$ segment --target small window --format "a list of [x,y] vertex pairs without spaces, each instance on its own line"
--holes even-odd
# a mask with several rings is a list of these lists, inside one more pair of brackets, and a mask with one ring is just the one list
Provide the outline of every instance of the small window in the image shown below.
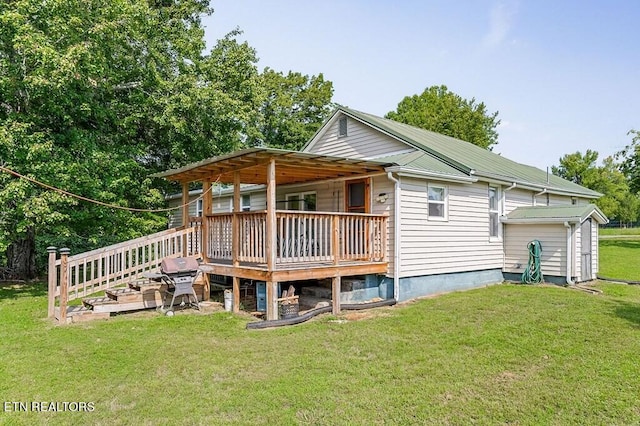
[[339,120],[339,137],[346,137],[348,134],[348,126],[347,117],[341,117]]
[[428,217],[431,219],[437,219],[446,220],[446,206],[447,194],[446,187],[433,185],[428,185]]
[[250,211],[251,209],[251,195],[249,194],[243,194],[241,198],[241,211]]
[[501,234],[500,229],[500,224],[499,220],[501,209],[501,205],[500,192],[498,187],[489,186],[489,234],[491,238],[499,238]]
[[203,214],[203,199],[198,199],[196,203],[196,215],[197,217],[201,217]]

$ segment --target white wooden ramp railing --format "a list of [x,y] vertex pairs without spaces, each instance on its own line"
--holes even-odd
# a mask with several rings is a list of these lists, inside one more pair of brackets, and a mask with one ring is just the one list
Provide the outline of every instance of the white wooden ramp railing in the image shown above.
[[50,318],[57,317],[62,324],[67,320],[67,303],[72,300],[124,284],[145,272],[159,268],[163,258],[174,256],[196,256],[201,254],[200,240],[200,223],[193,226],[185,228],[173,228],[153,234],[91,251],[70,256],[69,249],[60,249],[60,258],[57,258],[57,248],[49,246],[48,285],[48,314]]

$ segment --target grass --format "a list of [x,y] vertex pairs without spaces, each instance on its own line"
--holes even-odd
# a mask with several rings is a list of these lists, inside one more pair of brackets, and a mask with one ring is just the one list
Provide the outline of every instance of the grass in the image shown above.
[[636,236],[640,238],[640,228],[600,228],[599,231],[600,236],[606,236],[604,237],[615,236]]
[[635,281],[640,281],[640,262],[638,262],[640,251],[640,228],[628,228],[624,229],[612,228],[607,228],[599,230],[601,238],[599,242],[600,259],[599,264],[599,276],[611,278]]
[[294,327],[254,331],[244,329],[249,318],[226,313],[177,315],[169,318],[151,313],[119,316],[105,321],[59,327],[41,318],[46,311],[45,284],[28,284],[0,287],[0,398],[6,402],[53,401],[81,401],[95,403],[94,412],[1,412],[0,424],[25,424],[171,425],[178,424],[356,424],[634,424],[640,416],[637,400],[640,386],[640,287],[604,283],[597,285],[605,293],[599,296],[552,286],[498,285],[365,312],[348,312],[338,318],[327,315]]

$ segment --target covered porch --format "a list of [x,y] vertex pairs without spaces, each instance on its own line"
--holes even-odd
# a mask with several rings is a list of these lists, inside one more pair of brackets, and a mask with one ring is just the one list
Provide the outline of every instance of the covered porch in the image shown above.
[[[260,148],[239,151],[154,175],[182,183],[183,225],[188,225],[189,183],[201,182],[203,190],[202,246],[203,270],[210,274],[232,277],[233,297],[233,312],[240,311],[240,282],[247,279],[266,282],[266,320],[278,319],[278,284],[293,281],[331,278],[332,282],[332,301],[334,314],[340,312],[340,297],[341,277],[370,274],[386,274],[388,268],[387,215],[355,212],[285,210],[276,208],[276,186],[353,179],[385,173],[387,164],[373,161],[339,158],[299,152]],[[241,184],[264,184],[266,189],[266,210],[241,211]],[[212,213],[211,187],[213,183],[233,184],[232,213]]]

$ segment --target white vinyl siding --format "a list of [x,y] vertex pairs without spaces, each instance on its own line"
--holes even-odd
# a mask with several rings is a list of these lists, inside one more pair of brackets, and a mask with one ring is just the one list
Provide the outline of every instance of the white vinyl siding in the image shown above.
[[504,214],[507,215],[518,207],[527,206],[532,206],[533,201],[532,200],[533,193],[532,191],[516,188],[509,190],[504,190]]
[[528,243],[533,240],[539,240],[542,246],[541,263],[543,275],[566,277],[567,258],[566,253],[566,229],[563,224],[532,225],[530,224],[524,225],[510,224],[505,227],[505,260],[504,271],[512,273],[522,273],[526,268],[529,256],[528,251]]
[[549,194],[549,205],[551,206],[566,205],[570,205],[572,204],[571,197],[563,196],[564,195]]
[[502,242],[489,242],[489,229],[487,184],[448,184],[448,222],[425,220],[427,205],[427,193],[425,181],[421,179],[403,178],[401,197],[401,255],[400,275],[404,277],[503,268]]
[[[376,214],[388,214],[387,225],[387,244],[388,276],[393,276],[394,266],[394,252],[395,248],[394,227],[394,210],[395,184],[386,176],[380,176],[372,177],[371,181],[372,193],[372,200],[371,213]],[[382,203],[375,201],[376,197],[382,193],[386,193],[386,200]]]
[[404,143],[390,137],[363,124],[356,120],[348,118],[348,135],[343,137],[339,137],[339,120],[335,120],[329,127],[319,140],[314,143],[305,151],[325,155],[361,159],[371,159],[401,152],[411,152],[416,150]]

